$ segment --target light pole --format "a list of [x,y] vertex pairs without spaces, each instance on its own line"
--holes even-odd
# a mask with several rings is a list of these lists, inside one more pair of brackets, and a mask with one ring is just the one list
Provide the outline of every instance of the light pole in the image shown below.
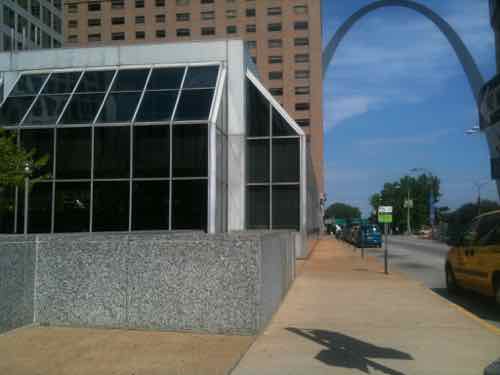
[[25,165],[24,170],[25,178],[24,211],[24,235],[26,236],[28,232],[28,220],[29,198],[29,179],[32,172],[32,165],[30,162],[26,162]]
[[477,199],[478,211],[478,215],[482,214],[481,213],[481,188],[489,183],[491,181],[486,181],[482,180],[484,181],[477,181],[473,182],[477,190]]

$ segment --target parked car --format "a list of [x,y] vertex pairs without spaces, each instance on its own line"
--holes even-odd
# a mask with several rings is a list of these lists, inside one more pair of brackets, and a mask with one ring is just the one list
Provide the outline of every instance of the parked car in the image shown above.
[[472,290],[486,296],[491,296],[495,297],[497,303],[500,307],[500,210],[481,215],[474,219],[462,237],[450,244],[453,247],[448,251],[445,267],[447,289],[451,293],[455,293],[462,289]]
[[365,247],[382,247],[382,236],[380,230],[378,226],[373,224],[368,224],[360,227],[356,234],[356,240],[355,242],[356,246],[361,247],[362,244],[364,248]]

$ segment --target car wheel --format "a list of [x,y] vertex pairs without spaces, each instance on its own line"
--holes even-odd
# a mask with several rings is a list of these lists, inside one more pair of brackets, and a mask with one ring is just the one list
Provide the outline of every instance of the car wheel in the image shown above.
[[450,294],[454,294],[458,293],[460,289],[456,281],[456,279],[453,271],[451,266],[447,263],[445,270],[446,284],[447,290]]

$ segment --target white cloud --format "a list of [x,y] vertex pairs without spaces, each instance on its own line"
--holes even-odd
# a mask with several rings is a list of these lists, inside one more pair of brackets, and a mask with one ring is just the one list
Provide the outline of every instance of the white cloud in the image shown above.
[[343,121],[353,117],[361,115],[373,108],[381,101],[380,98],[365,96],[346,96],[337,98],[331,105],[328,105],[328,110],[332,112],[331,122],[325,124],[326,129],[337,126]]
[[401,146],[408,145],[431,145],[437,143],[441,138],[449,135],[454,129],[441,129],[434,132],[428,132],[425,134],[421,134],[402,137],[392,138],[374,138],[366,139],[358,141],[358,145],[363,148],[366,147],[379,147],[395,145]]

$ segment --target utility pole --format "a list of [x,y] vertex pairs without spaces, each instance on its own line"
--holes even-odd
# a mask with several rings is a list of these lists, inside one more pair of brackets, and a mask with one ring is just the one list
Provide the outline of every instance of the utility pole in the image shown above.
[[481,188],[489,183],[489,181],[475,181],[474,184],[477,190],[477,199],[478,213],[478,217],[481,213]]
[[408,178],[407,200],[407,229],[408,235],[411,235],[411,227],[410,216],[411,218],[410,211],[410,181]]

